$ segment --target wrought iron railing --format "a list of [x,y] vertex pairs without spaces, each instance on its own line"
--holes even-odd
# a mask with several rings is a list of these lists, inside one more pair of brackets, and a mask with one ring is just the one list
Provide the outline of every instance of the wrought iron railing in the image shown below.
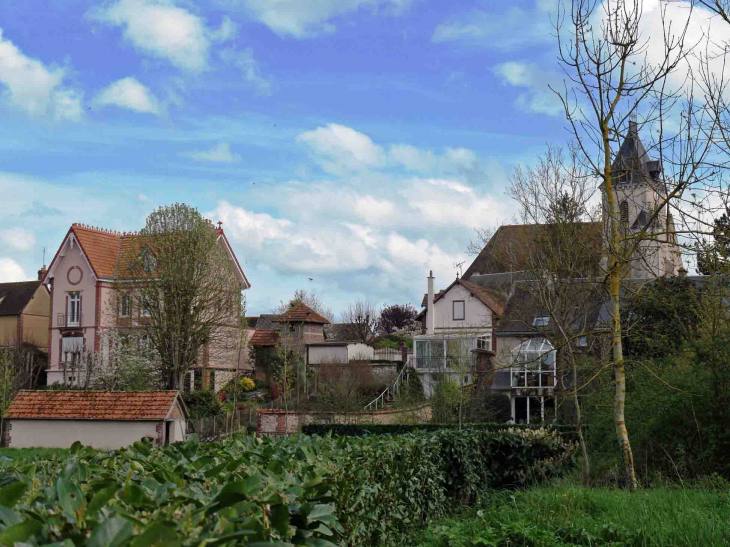
[[389,402],[394,400],[397,396],[400,390],[403,380],[404,375],[409,367],[404,366],[391,386],[386,387],[382,393],[364,407],[364,411],[376,411],[380,408],[382,408]]
[[73,314],[59,313],[57,316],[57,327],[79,327],[83,326],[83,315],[80,313]]

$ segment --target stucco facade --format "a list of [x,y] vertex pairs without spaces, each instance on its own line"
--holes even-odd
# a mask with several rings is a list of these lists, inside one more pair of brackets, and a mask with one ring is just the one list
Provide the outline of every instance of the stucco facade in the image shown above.
[[23,282],[17,283],[0,284],[0,301],[4,296],[4,289],[13,290],[13,286],[24,286],[31,285],[32,289],[27,300],[23,302],[22,307],[7,314],[0,314],[0,346],[14,346],[26,344],[36,347],[46,353],[48,349],[48,333],[50,306],[50,294],[47,288],[39,282]]

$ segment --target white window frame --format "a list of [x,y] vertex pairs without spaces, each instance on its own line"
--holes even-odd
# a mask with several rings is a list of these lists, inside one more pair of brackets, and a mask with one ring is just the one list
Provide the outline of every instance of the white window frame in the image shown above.
[[[513,396],[511,399],[511,419],[512,423],[516,423],[516,417],[517,399],[523,398],[527,399],[526,415],[527,419],[526,424],[530,424],[530,407],[534,399],[540,399],[541,412],[540,415],[540,423],[545,423],[546,400],[548,399],[555,398],[548,396]],[[555,405],[553,400],[553,412],[555,412]]]
[[545,327],[549,325],[550,320],[550,316],[548,315],[545,315],[541,316],[536,316],[533,320],[533,326],[538,327]]
[[131,314],[131,297],[127,294],[122,294],[120,298],[120,311],[119,316],[122,318],[129,318]]
[[588,347],[588,337],[584,335],[583,336],[579,336],[576,343],[577,347],[579,347],[583,348]]
[[[453,300],[452,303],[452,320],[457,321],[461,321],[465,320],[466,311],[465,300]],[[457,309],[456,304],[461,304],[462,306],[461,312],[461,317],[457,317]]]
[[491,334],[486,334],[476,338],[476,341],[475,345],[476,349],[483,350],[492,350],[491,338]]
[[69,300],[67,314],[67,321],[66,325],[70,327],[75,327],[80,326],[81,320],[81,294],[78,292],[69,293]]

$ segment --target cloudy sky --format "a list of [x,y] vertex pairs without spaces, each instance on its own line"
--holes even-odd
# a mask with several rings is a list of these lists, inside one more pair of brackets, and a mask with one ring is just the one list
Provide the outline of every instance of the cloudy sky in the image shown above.
[[77,0],[26,0],[0,3],[0,190],[5,205],[0,208],[0,281],[33,278],[47,248],[47,263],[73,221],[119,230],[138,230],[152,208],[179,201],[193,205],[216,221],[220,219],[253,286],[248,293],[249,314],[265,313],[300,287],[316,291],[336,312],[355,299],[369,298],[374,303],[419,303],[431,268],[441,288],[452,280],[474,230],[510,221],[516,209],[504,192],[509,173],[518,162],[531,162],[548,142],[563,143],[567,136],[564,120],[547,84],[560,81],[549,17],[554,1],[428,0]]

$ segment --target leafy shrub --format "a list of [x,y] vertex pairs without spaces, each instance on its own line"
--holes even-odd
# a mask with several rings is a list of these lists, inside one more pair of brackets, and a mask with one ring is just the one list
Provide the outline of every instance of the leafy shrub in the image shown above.
[[357,436],[391,434],[404,434],[418,432],[437,432],[445,429],[477,429],[495,432],[500,431],[533,430],[547,429],[556,431],[569,440],[574,440],[575,427],[567,425],[552,425],[548,426],[523,424],[495,423],[480,423],[470,424],[463,428],[459,428],[458,424],[440,424],[436,423],[418,424],[307,424],[302,426],[302,433],[310,435],[325,435],[330,433],[334,436]]
[[183,394],[183,399],[188,410],[189,416],[194,420],[211,417],[220,416],[226,414],[223,405],[216,393],[210,390],[200,390],[188,392]]
[[141,442],[120,451],[102,452],[74,445],[70,455],[51,456],[44,460],[21,459],[0,464],[0,545],[21,542],[40,546],[55,542],[59,547],[144,546],[148,545],[211,546],[255,545],[268,541],[276,545],[304,545],[312,547],[333,547],[337,545],[390,545],[428,519],[448,514],[458,501],[470,501],[488,488],[513,487],[562,473],[574,449],[550,434],[528,438],[520,433],[471,429],[355,438],[291,436],[280,439],[234,438],[218,443],[183,443],[157,448]]
[[239,378],[237,383],[235,378],[230,379],[220,390],[220,393],[224,394],[225,401],[240,401],[244,393],[254,390],[255,386],[255,383],[253,379],[244,376]]

